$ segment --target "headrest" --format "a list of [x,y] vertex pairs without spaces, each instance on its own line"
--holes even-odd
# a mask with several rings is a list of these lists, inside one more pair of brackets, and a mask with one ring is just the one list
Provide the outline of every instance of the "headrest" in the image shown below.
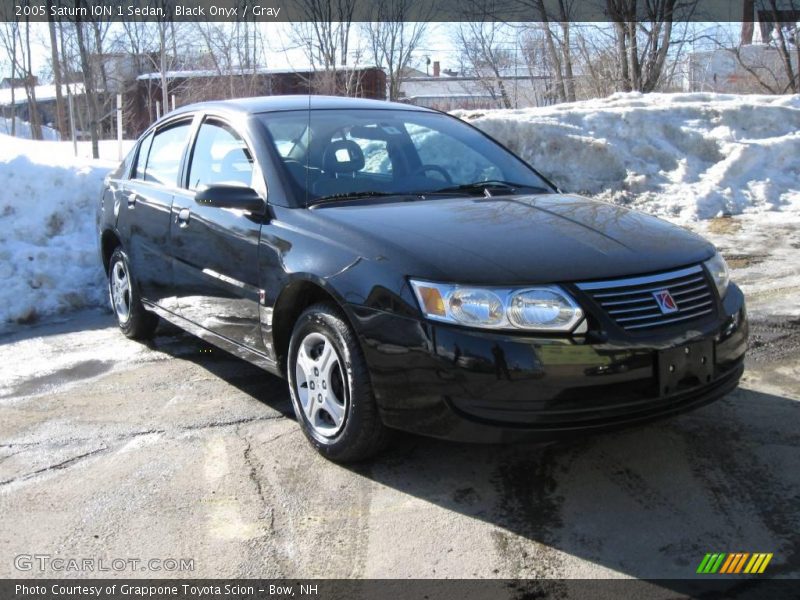
[[228,151],[224,156],[221,162],[219,180],[227,182],[239,182],[247,186],[251,185],[252,169],[247,153],[241,148],[235,148]]
[[351,173],[362,170],[365,165],[365,160],[363,152],[360,146],[352,140],[337,140],[330,143],[326,149],[323,156],[323,169],[329,173]]
[[238,165],[249,165],[248,155],[243,148],[233,148],[224,155],[220,165],[223,170],[232,170]]

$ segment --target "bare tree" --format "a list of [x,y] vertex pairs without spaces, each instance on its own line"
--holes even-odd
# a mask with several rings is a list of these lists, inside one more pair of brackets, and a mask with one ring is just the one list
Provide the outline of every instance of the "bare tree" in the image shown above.
[[466,70],[479,78],[480,85],[504,108],[512,108],[512,103],[505,84],[504,75],[514,63],[514,55],[502,46],[503,34],[508,31],[507,26],[492,20],[474,21],[461,23],[455,33],[457,42],[461,55],[461,60]]
[[308,82],[310,89],[323,93],[355,95],[359,87],[358,71],[347,68],[349,57],[356,58],[361,55],[360,49],[351,49],[351,31],[356,4],[356,0],[296,0],[303,19],[292,24],[291,38],[298,46],[302,47],[314,73],[314,77]]
[[573,70],[573,52],[571,36],[572,21],[574,0],[557,0],[556,4],[542,0],[519,0],[523,5],[530,6],[539,20],[537,26],[542,33],[553,74],[555,78],[557,99],[561,101],[572,101],[576,100],[575,91],[575,83]]
[[[766,0],[758,5],[765,8],[755,15],[756,3],[751,0],[743,0],[743,24],[738,40],[731,34],[704,35],[700,38],[711,43],[717,52],[725,52],[733,58],[733,64],[727,66],[728,70],[724,77],[726,90],[740,92],[757,92],[773,94],[800,93],[800,5],[800,0]],[[691,62],[690,67],[694,81],[717,88],[717,74],[715,70],[713,82],[702,71],[712,69],[708,59],[701,56]],[[761,43],[753,44],[756,21],[759,29]]]
[[10,74],[11,124],[10,135],[16,136],[16,97],[17,51],[19,23],[15,21],[2,22],[2,28],[0,28],[0,41],[3,45],[9,58]]
[[202,41],[201,52],[202,61],[210,66],[220,78],[226,77],[227,81],[226,89],[218,91],[223,97],[249,96],[257,91],[258,80],[257,76],[259,68],[265,64],[263,58],[264,44],[258,24],[250,22],[238,21],[234,23],[197,23],[195,27]]
[[[65,18],[53,23],[50,34],[54,67],[53,76],[58,78],[56,89],[66,88],[67,99],[70,108],[69,121],[79,135],[88,135],[92,145],[92,153],[96,159],[99,155],[99,141],[104,134],[114,131],[116,123],[113,119],[115,102],[119,81],[108,51],[119,48],[120,31],[110,23],[93,19],[83,19],[79,14],[69,19]],[[76,0],[76,7],[88,7],[87,0]],[[82,82],[82,93],[77,92],[74,86],[75,82]],[[64,118],[62,133],[66,133],[66,118]]]
[[81,66],[84,76],[84,95],[87,101],[87,110],[89,131],[91,142],[93,158],[99,158],[99,128],[100,108],[98,104],[97,93],[97,87],[90,57],[90,50],[86,36],[86,24],[78,16],[74,24],[78,48],[80,56]]
[[[174,88],[173,78],[169,75],[172,71],[201,66],[203,58],[199,49],[204,45],[202,36],[197,41],[199,24],[188,22],[176,22],[172,20],[163,20],[156,22],[126,21],[122,23],[122,34],[115,39],[117,46],[132,54],[138,71],[150,70],[157,74],[158,89],[154,91],[156,97],[151,96],[148,88],[148,105],[151,119],[156,116],[152,113],[152,105],[156,100],[161,104],[162,112],[168,112],[170,104],[170,96],[181,91]],[[152,5],[165,6],[168,15],[173,0],[151,0]],[[204,60],[208,61],[209,57],[206,53]]]
[[24,41],[20,48],[22,49],[21,58],[24,64],[24,71],[26,74],[24,81],[24,88],[28,99],[29,115],[29,119],[31,130],[31,137],[35,140],[42,140],[41,120],[36,97],[36,85],[37,79],[33,74],[31,42],[31,36],[30,19],[26,17],[24,29]]
[[22,62],[21,69],[24,75],[23,82],[28,104],[28,117],[31,130],[31,138],[35,140],[42,140],[41,120],[36,97],[37,78],[33,74],[31,43],[31,34],[30,19],[25,17],[24,27],[18,30],[21,38],[18,47],[20,51],[19,60]]
[[56,105],[56,126],[62,138],[66,135],[66,127],[65,110],[62,90],[61,63],[59,55],[59,46],[57,38],[56,25],[54,18],[51,15],[51,8],[53,5],[53,0],[47,0],[48,18],[48,29],[50,45],[53,81],[55,87]]
[[607,11],[614,27],[619,80],[623,91],[633,91],[650,92],[656,89],[661,80],[673,40],[673,25],[675,21],[686,20],[693,12],[698,0],[606,0]]
[[[541,80],[545,82],[545,88],[536,94],[537,100],[537,105],[550,104],[557,102],[572,101],[576,99],[579,80],[571,74],[568,79],[564,73],[562,55],[556,51],[554,55],[551,40],[554,44],[552,25],[545,27],[540,23],[520,25],[520,32],[518,36],[518,41],[521,53],[521,60],[532,81]],[[570,68],[568,72],[572,73],[573,65],[578,64],[579,56],[571,49],[570,54]],[[571,44],[576,44],[576,37],[570,32]],[[567,79],[570,83],[567,87],[566,83]]]
[[[12,110],[16,112],[16,99],[14,89],[18,81],[22,82],[27,101],[28,117],[32,138],[37,140],[42,139],[41,121],[36,96],[37,79],[33,74],[31,39],[31,26],[29,17],[25,17],[23,21],[12,21],[6,22],[1,34],[3,45],[8,53],[9,59],[12,64]],[[12,120],[12,129],[16,135],[16,122]],[[18,73],[22,77],[15,77]]]
[[83,129],[82,120],[82,114],[80,110],[75,110],[73,88],[71,84],[77,79],[76,74],[80,72],[80,61],[75,56],[76,51],[70,34],[73,30],[68,21],[58,21],[57,24],[60,55],[62,69],[62,76],[67,84],[66,86],[68,106],[70,110],[69,119],[71,134],[73,130]]
[[753,41],[754,27],[755,0],[742,0],[742,15],[741,34],[740,39],[742,44],[752,44]]
[[[72,27],[64,30],[70,32],[68,42],[77,54],[78,67],[83,81],[83,98],[85,105],[85,118],[80,110],[76,111],[82,130],[88,130],[94,159],[99,157],[99,141],[104,128],[102,123],[107,122],[112,129],[110,117],[113,113],[114,95],[109,92],[110,88],[106,67],[106,51],[107,37],[111,28],[110,23],[93,19],[85,20],[78,13],[72,22]],[[77,7],[88,7],[87,0],[76,0]],[[62,56],[66,61],[66,51],[62,48]],[[73,93],[68,88],[68,94]]]
[[261,66],[266,66],[266,46],[263,38],[262,29],[259,22],[253,17],[251,21],[243,20],[238,20],[233,23],[233,31],[232,38],[237,41],[235,42],[236,61],[241,70],[253,72]]
[[[193,24],[186,22],[176,23],[171,17],[175,0],[149,0],[148,5],[153,8],[160,7],[168,17],[154,22],[133,21],[122,21],[122,36],[117,37],[116,44],[122,46],[134,56],[136,62],[147,66],[158,74],[160,102],[164,113],[169,109],[171,79],[169,73],[179,67],[182,63],[181,55],[193,37],[190,33]],[[178,40],[182,38],[187,41],[183,44]]]
[[583,30],[578,32],[575,38],[577,51],[576,55],[581,67],[582,76],[578,82],[578,89],[576,93],[581,97],[605,97],[620,89],[620,83],[618,69],[618,58],[614,31],[607,27],[595,24],[588,26]]
[[388,94],[389,100],[394,101],[400,97],[401,87],[406,75],[407,70],[412,64],[413,55],[424,38],[431,12],[432,3],[428,9],[416,14],[417,21],[407,21],[415,5],[420,6],[419,0],[380,0],[375,4],[370,22],[362,24],[368,41],[370,54],[375,66],[384,68],[387,72]]
[[[794,93],[800,92],[800,27],[798,27],[798,18],[800,18],[800,3],[796,0],[789,0],[788,5],[792,10],[779,10],[776,0],[768,0],[773,23],[772,32],[772,38],[777,48],[780,57],[787,83],[785,90]],[[794,65],[789,48],[791,44],[796,54],[796,62]],[[784,25],[788,19],[784,19],[783,14],[788,14],[792,17],[793,25],[788,24]]]

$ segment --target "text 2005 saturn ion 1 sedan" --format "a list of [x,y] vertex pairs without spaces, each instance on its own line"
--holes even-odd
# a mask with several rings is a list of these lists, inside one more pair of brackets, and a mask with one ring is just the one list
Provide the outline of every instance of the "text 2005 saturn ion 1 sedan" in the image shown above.
[[170,113],[149,128],[120,167],[108,177],[99,212],[99,233],[111,300],[121,330],[132,339],[152,336],[159,316],[288,380],[296,417],[309,440],[325,457],[340,461],[361,459],[381,448],[391,428],[456,440],[499,442],[599,429],[673,414],[708,403],[734,389],[742,373],[748,328],[742,291],[729,280],[727,265],[711,244],[677,226],[622,207],[562,193],[518,157],[470,125],[448,115],[411,106],[374,101],[308,96],[259,98],[192,105]]

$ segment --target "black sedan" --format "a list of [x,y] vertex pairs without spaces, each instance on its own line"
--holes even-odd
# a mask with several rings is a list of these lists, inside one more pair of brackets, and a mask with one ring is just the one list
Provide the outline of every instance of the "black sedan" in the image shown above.
[[446,114],[406,105],[353,99],[308,96],[259,98],[191,105],[166,115],[143,134],[126,160],[107,180],[98,216],[102,261],[108,275],[110,299],[122,332],[135,339],[153,336],[159,316],[288,380],[296,416],[309,441],[326,457],[339,461],[363,459],[384,446],[390,429],[401,429],[449,439],[490,442],[543,438],[643,421],[703,405],[733,390],[741,375],[748,331],[743,293],[729,279],[726,263],[709,242],[679,227],[625,208],[560,192],[525,162],[475,128]]

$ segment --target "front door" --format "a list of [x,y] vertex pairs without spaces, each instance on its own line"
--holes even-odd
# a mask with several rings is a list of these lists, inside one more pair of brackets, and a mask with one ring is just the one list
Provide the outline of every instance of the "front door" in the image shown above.
[[170,255],[170,214],[173,197],[177,188],[180,168],[191,124],[191,119],[166,124],[150,134],[142,141],[130,179],[121,186],[120,213],[118,223],[124,238],[128,240],[126,249],[142,298],[171,310],[175,310],[175,296],[173,291],[172,262]]
[[258,247],[262,216],[238,210],[219,208],[196,203],[193,196],[196,190],[215,183],[235,184],[259,189],[253,182],[259,177],[253,155],[241,135],[230,125],[221,119],[206,117],[200,125],[190,153],[183,190],[175,195],[172,206],[171,232],[175,287],[181,316],[214,333],[258,351],[264,351],[259,319]]

